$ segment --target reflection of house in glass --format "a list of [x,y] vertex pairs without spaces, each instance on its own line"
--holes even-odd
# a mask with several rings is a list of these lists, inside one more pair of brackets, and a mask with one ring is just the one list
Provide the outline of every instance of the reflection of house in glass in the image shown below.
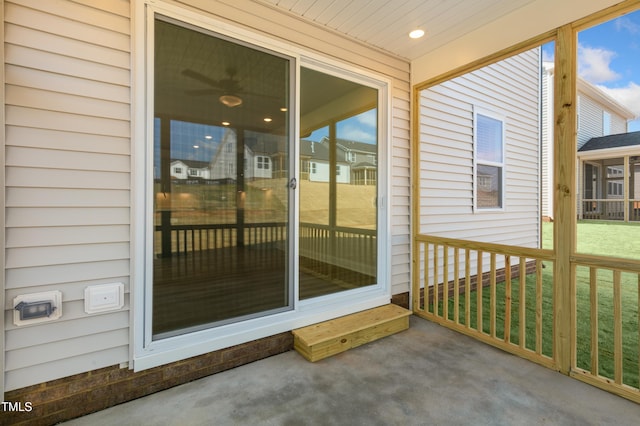
[[[376,145],[342,139],[336,139],[336,182],[357,185],[375,185],[377,181],[377,158]],[[301,179],[318,182],[329,182],[330,161],[329,154],[330,150],[328,138],[324,137],[321,141],[301,140],[300,145]]]
[[[227,130],[214,156],[210,162],[179,159],[171,159],[171,178],[180,180],[207,179],[216,180],[235,180],[237,175],[237,141],[234,130]],[[343,139],[338,139],[336,146],[336,183],[359,185],[375,185],[377,181],[377,145]],[[282,150],[282,144],[277,136],[257,133],[245,139],[243,161],[244,178],[249,179],[261,178],[266,179],[282,177],[280,171],[286,169],[286,165],[281,164],[286,154]],[[330,158],[329,159],[330,146],[329,139],[325,137],[320,141],[300,140],[301,179],[317,182],[329,182]]]

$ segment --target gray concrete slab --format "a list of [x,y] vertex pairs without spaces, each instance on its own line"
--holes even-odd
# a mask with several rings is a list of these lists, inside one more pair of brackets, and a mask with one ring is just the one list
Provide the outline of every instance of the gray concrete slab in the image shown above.
[[499,350],[419,318],[412,317],[409,330],[315,363],[308,362],[292,351],[180,386],[71,421],[67,425],[244,425],[636,425],[640,424],[640,405],[634,403]]

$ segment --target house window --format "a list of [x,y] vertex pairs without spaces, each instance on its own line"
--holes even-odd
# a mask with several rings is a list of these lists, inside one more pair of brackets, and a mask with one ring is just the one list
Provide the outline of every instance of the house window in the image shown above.
[[199,175],[198,170],[194,169],[188,169],[188,172],[189,176],[197,176]]
[[310,163],[311,169],[310,173],[312,174],[316,174],[317,172],[317,163],[313,162]]
[[356,153],[352,151],[348,151],[346,154],[346,158],[347,162],[354,163],[356,162]]
[[258,156],[257,158],[256,156],[257,164],[257,168],[260,169],[268,170],[270,167],[270,160],[268,157]]
[[504,151],[504,124],[501,120],[476,112],[474,129],[475,155],[476,166],[475,171],[475,201],[477,209],[498,209],[503,207]]
[[182,172],[182,168],[180,167],[175,167],[174,169],[174,173],[177,174],[181,174]]
[[603,111],[603,116],[602,114],[603,120],[603,136],[607,136],[611,134],[611,115],[608,111]]
[[341,167],[342,166],[338,165],[336,167],[336,176],[340,176],[341,174]]

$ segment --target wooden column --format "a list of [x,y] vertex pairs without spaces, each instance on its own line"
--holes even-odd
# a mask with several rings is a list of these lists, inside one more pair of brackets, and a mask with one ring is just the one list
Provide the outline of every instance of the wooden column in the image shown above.
[[554,296],[555,303],[554,320],[554,355],[558,370],[568,375],[575,348],[571,347],[571,337],[572,329],[575,324],[575,296],[571,260],[571,255],[575,252],[576,242],[576,108],[576,65],[577,49],[576,34],[571,25],[566,25],[558,29],[555,54],[555,77],[554,86],[555,94],[554,107],[555,127],[554,138],[554,175],[555,179],[554,192],[554,250],[556,254]]

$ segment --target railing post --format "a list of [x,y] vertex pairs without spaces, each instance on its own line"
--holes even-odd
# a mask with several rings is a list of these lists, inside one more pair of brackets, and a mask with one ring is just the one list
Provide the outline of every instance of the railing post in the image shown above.
[[554,358],[558,370],[566,374],[570,372],[573,347],[572,325],[575,315],[575,298],[571,259],[576,247],[576,202],[575,197],[576,181],[576,77],[577,37],[572,25],[566,25],[558,29],[556,41],[554,90],[556,94],[554,104],[555,130],[554,135],[554,174],[555,180],[554,203],[555,212],[554,235],[554,250],[556,257],[556,263],[554,271]]
[[623,162],[624,163],[623,170],[623,206],[624,212],[623,214],[624,218],[624,222],[629,222],[629,210],[630,188],[631,180],[630,176],[630,172],[629,155],[625,155]]

